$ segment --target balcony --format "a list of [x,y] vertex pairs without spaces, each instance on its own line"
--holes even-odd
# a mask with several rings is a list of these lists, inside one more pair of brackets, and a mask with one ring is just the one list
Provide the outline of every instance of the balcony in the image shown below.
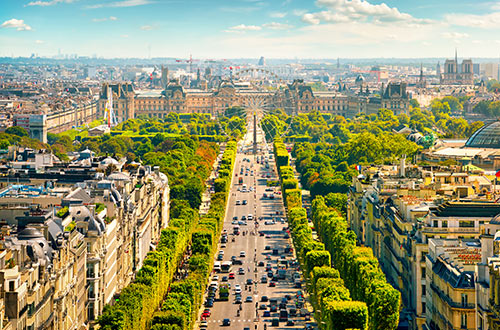
[[475,310],[476,306],[474,303],[459,303],[454,301],[433,283],[431,283],[431,287],[434,292],[445,302],[452,308],[465,309],[470,309]]
[[434,234],[450,234],[455,233],[474,234],[479,234],[479,228],[454,227],[447,227],[443,228],[435,227],[423,227],[422,230],[423,233]]

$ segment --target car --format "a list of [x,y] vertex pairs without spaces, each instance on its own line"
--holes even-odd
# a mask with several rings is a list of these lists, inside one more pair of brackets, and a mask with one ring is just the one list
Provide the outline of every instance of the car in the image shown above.
[[267,309],[267,305],[265,304],[260,304],[259,307],[260,310],[266,310]]
[[227,246],[224,242],[221,244],[221,248],[226,248]]
[[267,263],[266,266],[265,270],[268,271],[268,272],[272,270],[272,266],[271,263]]
[[294,321],[293,321],[289,319],[286,324],[286,326],[294,326],[295,325]]
[[261,278],[261,283],[267,283],[268,281],[266,274],[265,276],[264,274]]
[[275,287],[276,285],[277,284],[273,281],[272,281],[270,282],[269,283],[269,287]]
[[246,257],[246,252],[244,251],[240,251],[240,257]]
[[247,218],[244,214],[241,218],[242,221],[246,221],[247,219]]
[[245,226],[247,225],[247,222],[245,221],[238,221],[238,225]]
[[239,217],[235,216],[234,215],[233,220],[238,220],[238,218]]
[[265,312],[264,310],[263,317],[270,317],[271,316],[270,311],[266,310]]
[[247,205],[247,200],[243,200],[242,203],[242,205]]
[[277,326],[275,327],[279,326],[279,319],[275,318],[273,320],[272,318],[271,325],[272,326]]
[[206,303],[205,301],[205,306],[208,307],[213,307],[213,301],[214,303],[213,299],[207,299]]
[[250,328],[248,327],[244,327],[243,330],[250,330]]
[[234,286],[235,292],[237,289],[241,290],[241,288],[240,284],[235,284]]
[[225,255],[219,253],[217,257],[218,262],[219,261],[222,261],[223,260],[223,256]]
[[241,288],[235,288],[234,292],[235,292],[236,295],[241,294],[242,291]]
[[270,312],[277,312],[277,305],[271,305],[270,308]]
[[271,250],[271,246],[265,246],[265,250]]
[[245,273],[245,272],[244,268],[239,268],[238,273],[240,275],[244,275]]
[[233,273],[229,273],[228,275],[229,279],[234,279],[235,278],[235,274]]
[[264,266],[264,262],[262,261],[261,260],[258,264],[258,267],[263,267]]
[[239,223],[239,221],[238,220],[234,220],[230,223],[233,225],[238,225]]
[[259,235],[260,237],[265,236],[265,233],[261,231],[260,230]]
[[231,262],[235,265],[241,265],[243,264],[242,260],[238,259],[235,259]]
[[250,278],[249,277],[246,281],[247,286],[248,285],[252,285],[253,284],[253,280]]
[[205,309],[203,313],[202,314],[203,317],[209,317],[211,316],[211,312],[210,309]]
[[228,280],[228,276],[223,276],[221,280],[223,282],[227,282]]
[[212,281],[218,281],[219,280],[219,276],[218,275],[214,275],[212,279]]
[[251,214],[250,213],[247,217],[248,220],[253,220],[253,215]]
[[231,324],[231,322],[229,318],[225,318],[224,320],[223,318],[222,326],[230,326]]
[[265,220],[265,225],[273,225],[276,223],[272,220],[267,220],[266,222]]
[[235,297],[235,304],[240,304],[242,303],[242,299],[240,295],[239,295]]
[[266,259],[265,257],[266,260],[271,260],[271,256],[270,255],[266,255]]
[[200,327],[201,329],[205,329],[208,328],[208,322],[206,320],[202,320],[200,323]]
[[253,300],[252,296],[247,296],[245,300],[245,302],[253,302]]
[[241,201],[239,200],[237,200],[236,203],[236,205],[241,205]]

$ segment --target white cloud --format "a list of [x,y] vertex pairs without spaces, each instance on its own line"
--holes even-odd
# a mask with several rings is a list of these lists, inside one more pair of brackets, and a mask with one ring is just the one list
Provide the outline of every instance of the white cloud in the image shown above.
[[13,28],[17,30],[18,31],[29,31],[33,29],[28,25],[24,23],[24,20],[20,20],[16,19],[13,18],[4,22],[1,26],[3,28]]
[[103,18],[95,18],[91,20],[94,22],[99,22],[112,21],[116,21],[117,19],[117,17],[113,16],[109,16],[111,17]]
[[466,33],[452,32],[445,32],[441,34],[443,37],[449,39],[453,39],[458,40],[456,39],[461,39],[469,37],[470,36]]
[[36,0],[38,1],[33,1],[29,2],[26,6],[51,6],[60,3],[71,3],[77,1],[75,0],[54,0],[46,1]]
[[491,29],[497,29],[500,24],[500,12],[494,12],[492,13],[483,15],[463,14],[448,14],[444,16],[446,22],[452,25],[468,27],[476,28]]
[[273,18],[283,18],[287,16],[287,13],[285,12],[273,12],[275,13],[270,13],[269,16]]
[[42,40],[36,40],[35,43],[38,44],[42,44],[45,42]]
[[302,21],[315,25],[322,23],[341,23],[361,21],[371,21],[378,24],[394,22],[403,22],[406,24],[428,24],[433,22],[432,20],[415,18],[409,14],[400,12],[397,8],[388,6],[384,3],[378,4],[373,4],[364,0],[317,0],[316,3],[319,7],[325,7],[327,10],[314,13],[305,13],[302,17]]
[[262,27],[277,30],[286,30],[291,28],[294,26],[287,24],[275,22],[270,22],[272,23],[267,23],[262,25]]
[[149,0],[124,0],[120,1],[114,1],[116,2],[98,4],[87,6],[88,9],[93,9],[107,7],[112,7],[116,8],[123,7],[131,7],[145,5],[153,3],[153,1]]
[[126,34],[121,35],[122,38],[126,38],[130,37]]
[[227,30],[224,32],[237,32],[254,31],[260,31],[262,28],[259,26],[253,25],[249,25],[242,24],[235,26],[231,27]]
[[144,31],[149,31],[157,28],[156,26],[150,25],[144,25],[139,28]]

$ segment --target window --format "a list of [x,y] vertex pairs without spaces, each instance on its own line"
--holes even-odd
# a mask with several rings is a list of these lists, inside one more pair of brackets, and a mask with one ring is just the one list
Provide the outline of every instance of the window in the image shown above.
[[463,313],[461,316],[461,327],[463,328],[467,328],[467,314]]
[[421,269],[421,278],[424,279],[426,278],[426,269],[427,268],[423,267]]
[[426,286],[424,283],[421,287],[422,291],[421,295],[424,296],[426,295]]
[[461,297],[462,305],[463,306],[467,306],[468,302],[468,295],[466,293],[462,293]]
[[459,227],[464,228],[474,228],[474,221],[459,221]]
[[438,226],[438,222],[439,221],[435,220],[433,222],[433,227],[437,228]]
[[14,291],[15,289],[15,282],[16,281],[12,280],[10,281],[9,282],[9,291]]
[[422,313],[426,313],[426,303],[424,302],[421,303],[422,309]]
[[448,226],[448,221],[442,221],[442,226],[443,228],[447,228]]

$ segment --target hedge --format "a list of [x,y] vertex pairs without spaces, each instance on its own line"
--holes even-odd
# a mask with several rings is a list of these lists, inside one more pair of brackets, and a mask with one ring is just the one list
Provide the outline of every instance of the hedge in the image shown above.
[[401,300],[401,294],[388,283],[385,276],[380,267],[378,261],[373,255],[372,249],[367,247],[356,247],[356,235],[348,229],[347,221],[342,217],[338,211],[327,207],[323,196],[317,196],[312,203],[312,216],[315,227],[327,250],[331,252],[332,264],[339,270],[341,277],[345,280],[345,284],[349,289],[353,298],[364,302],[368,305],[369,315],[369,328],[374,330],[391,329],[396,329],[398,325]]
[[[293,169],[289,166],[281,166],[279,171],[283,194],[288,210],[288,221],[297,257],[304,272],[308,290],[311,294],[311,302],[315,310],[315,317],[319,324],[321,329],[339,329],[358,328],[363,330],[367,329],[367,305],[363,302],[352,302],[349,291],[340,277],[339,271],[331,267],[331,257],[330,252],[326,251],[323,243],[313,239],[311,229],[308,223],[307,212],[302,206],[302,196],[297,180],[293,178]],[[281,141],[277,140],[274,145],[276,160],[279,152],[287,151]],[[338,317],[343,318],[342,322],[336,321]],[[288,159],[282,154],[283,163],[286,158],[288,163]]]

